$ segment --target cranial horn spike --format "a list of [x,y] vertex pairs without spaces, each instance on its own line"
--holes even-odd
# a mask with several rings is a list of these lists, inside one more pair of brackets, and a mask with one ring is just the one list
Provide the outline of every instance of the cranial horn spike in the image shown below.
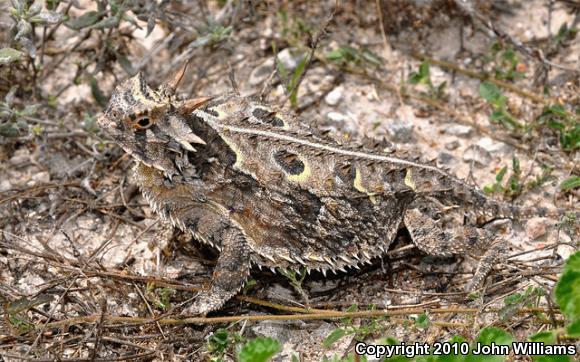
[[179,111],[180,114],[186,115],[202,106],[214,98],[215,97],[201,97],[197,98],[194,98],[183,101],[178,107]]
[[189,61],[187,61],[173,76],[170,80],[164,83],[162,87],[171,95],[175,94],[176,91],[184,76],[189,63]]
[[195,143],[199,144],[206,145],[206,142],[198,136],[192,133],[187,135],[187,141],[192,142],[190,143]]

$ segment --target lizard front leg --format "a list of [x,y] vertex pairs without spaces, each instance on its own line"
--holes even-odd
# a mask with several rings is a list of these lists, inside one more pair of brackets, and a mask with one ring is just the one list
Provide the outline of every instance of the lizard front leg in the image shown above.
[[243,234],[240,230],[234,227],[230,227],[221,233],[222,237],[221,243],[222,249],[212,276],[209,290],[200,291],[193,305],[183,310],[181,314],[186,315],[205,314],[220,307],[240,290],[250,273],[250,251]]
[[136,179],[143,191],[144,196],[165,221],[169,221],[184,232],[190,233],[198,240],[219,249],[220,253],[211,281],[210,289],[201,291],[193,305],[185,309],[182,314],[205,314],[220,307],[229,299],[238,292],[249,275],[251,264],[250,249],[242,229],[229,217],[227,209],[208,198],[204,182],[193,182],[186,184],[173,183],[166,179],[162,172],[142,164],[138,164],[135,170]]

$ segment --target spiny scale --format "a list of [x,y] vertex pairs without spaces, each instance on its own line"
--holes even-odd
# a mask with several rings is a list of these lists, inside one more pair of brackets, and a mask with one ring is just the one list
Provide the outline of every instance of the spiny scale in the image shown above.
[[[118,85],[105,112],[99,119],[100,127],[136,160],[135,179],[149,203],[160,216],[201,241],[217,248],[220,252],[209,291],[200,293],[194,304],[185,310],[184,314],[203,313],[217,309],[240,289],[254,263],[260,266],[327,271],[344,271],[346,267],[359,265],[385,253],[400,228],[406,228],[418,249],[432,255],[477,254],[483,256],[469,288],[479,287],[494,264],[505,255],[506,241],[478,226],[495,218],[553,214],[551,210],[522,208],[497,202],[432,164],[407,155],[401,155],[388,146],[389,153],[347,142],[338,143],[310,127],[291,113],[232,94],[219,97],[178,101],[172,96],[184,73],[183,68],[175,77],[156,91],[150,88],[140,75]],[[447,216],[451,213],[468,217],[464,225],[448,225]]]

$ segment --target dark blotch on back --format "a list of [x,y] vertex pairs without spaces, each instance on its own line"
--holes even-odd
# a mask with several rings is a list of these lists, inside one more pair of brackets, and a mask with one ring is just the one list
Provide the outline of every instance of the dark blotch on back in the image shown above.
[[255,108],[252,113],[254,117],[255,117],[263,123],[265,123],[273,126],[280,127],[284,126],[284,123],[280,118],[276,117],[276,112],[272,112],[261,108]]
[[210,108],[204,108],[203,110],[204,112],[209,114],[215,117],[219,117],[219,113],[214,110]]
[[305,167],[304,163],[299,159],[298,155],[288,151],[284,150],[278,150],[274,155],[274,159],[279,166],[287,173],[291,175],[299,175],[304,171]]

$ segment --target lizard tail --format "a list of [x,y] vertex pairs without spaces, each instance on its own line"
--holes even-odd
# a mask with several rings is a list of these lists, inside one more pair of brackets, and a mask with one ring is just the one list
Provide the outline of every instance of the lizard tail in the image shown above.
[[509,218],[517,220],[527,220],[536,217],[542,217],[554,219],[559,219],[565,216],[575,218],[576,220],[580,220],[580,211],[557,208],[533,207],[519,206],[491,199],[487,199],[482,208],[481,213],[485,215],[497,218]]

